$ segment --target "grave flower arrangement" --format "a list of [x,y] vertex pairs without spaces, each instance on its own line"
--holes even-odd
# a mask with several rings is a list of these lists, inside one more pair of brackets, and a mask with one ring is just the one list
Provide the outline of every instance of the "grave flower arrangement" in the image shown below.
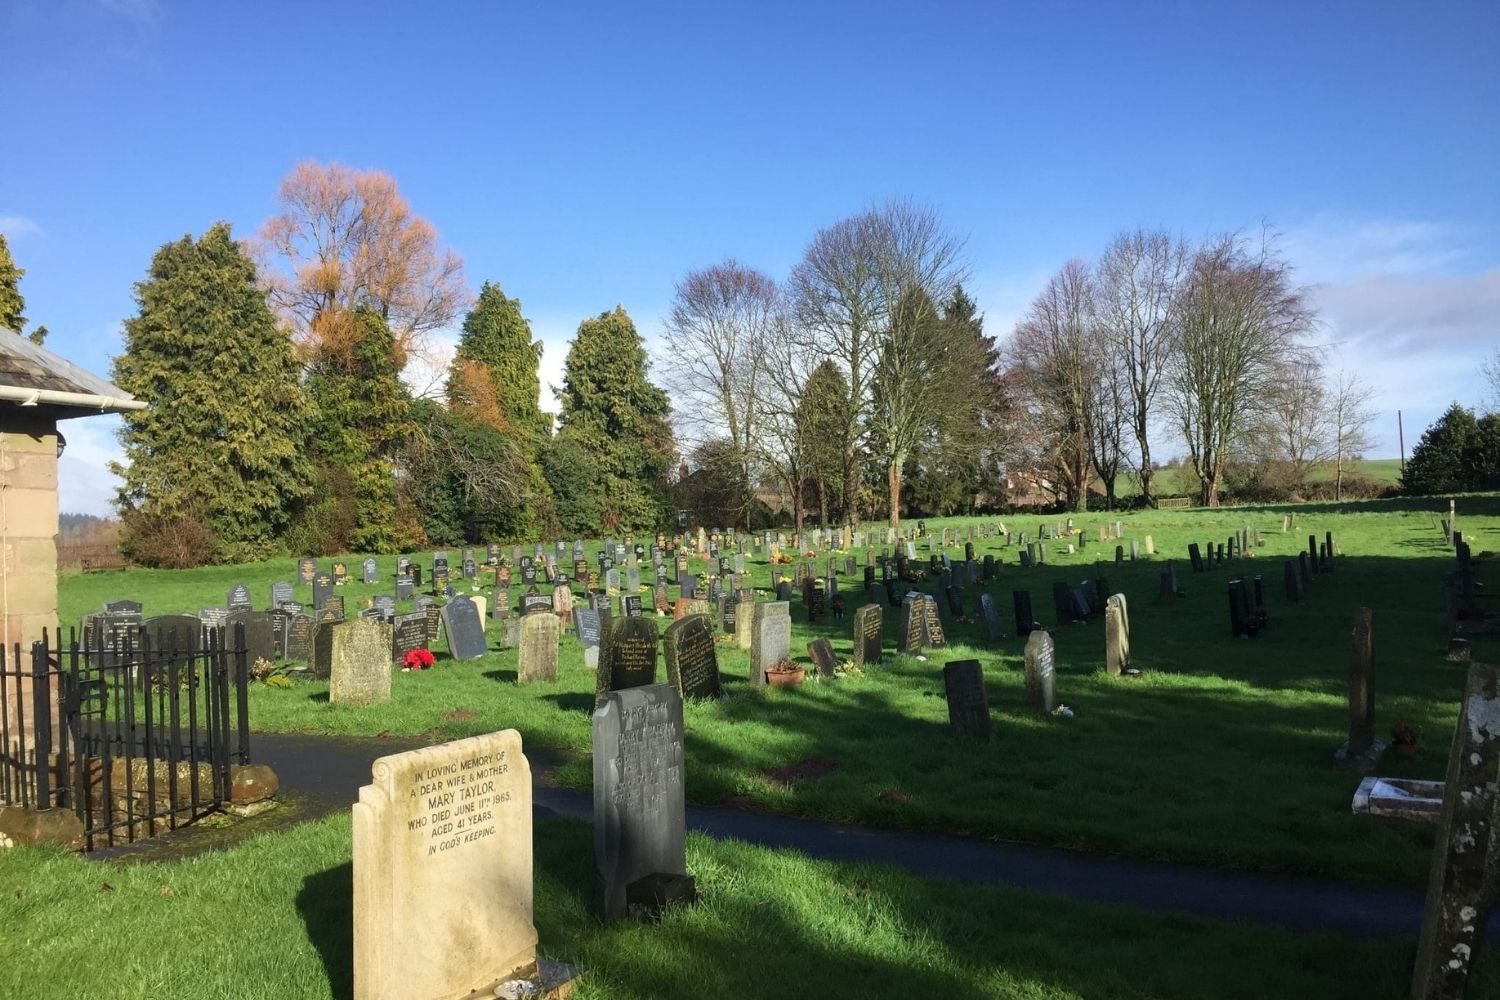
[[419,648],[408,651],[405,655],[403,662],[403,672],[418,671],[432,668],[435,663],[435,656],[426,648]]
[[802,684],[805,679],[806,672],[804,667],[795,664],[789,659],[784,658],[766,670],[766,677],[769,684],[774,687],[793,686]]
[[1413,724],[1403,721],[1397,721],[1392,728],[1392,739],[1396,752],[1408,755],[1415,753],[1420,740],[1421,730]]

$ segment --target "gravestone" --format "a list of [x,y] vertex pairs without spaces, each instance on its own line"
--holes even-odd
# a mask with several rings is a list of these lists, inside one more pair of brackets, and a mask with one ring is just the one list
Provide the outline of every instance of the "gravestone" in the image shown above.
[[[167,658],[183,661],[201,649],[206,643],[203,633],[207,624],[201,617],[189,615],[159,615],[138,623],[145,634],[145,642],[149,643],[152,659]],[[136,650],[141,651],[142,638],[137,634],[129,637]],[[225,635],[226,642],[232,642],[232,635]]]
[[991,726],[982,668],[979,660],[961,660],[947,663],[942,670],[951,731],[960,739],[986,742],[990,740]]
[[1004,636],[998,611],[993,597],[988,593],[981,593],[979,600],[979,606],[985,634],[987,640],[993,642],[1003,638]]
[[596,709],[603,706],[610,692],[656,684],[658,633],[654,620],[645,618],[619,618],[610,620],[601,644],[598,669],[596,673]]
[[607,620],[608,614],[592,608],[576,608],[574,612],[574,628],[582,647],[586,666],[591,669],[597,669],[599,660],[599,652],[604,624]]
[[530,683],[540,681],[553,682],[557,681],[559,626],[557,618],[551,614],[522,616],[519,621],[519,646],[517,676],[518,683]]
[[751,649],[753,637],[755,617],[759,606],[754,600],[753,595],[746,594],[739,603],[736,609],[735,620],[735,630],[736,648],[747,652]]
[[663,652],[668,683],[672,685],[683,699],[720,697],[722,692],[712,623],[707,616],[693,615],[679,620],[668,627],[663,637]]
[[389,653],[393,644],[393,628],[382,622],[362,618],[329,626],[331,645],[329,703],[360,706],[389,700],[391,693],[391,659]]
[[1364,768],[1378,760],[1386,748],[1385,744],[1374,737],[1374,714],[1375,708],[1373,638],[1372,614],[1370,608],[1360,608],[1356,611],[1351,636],[1351,647],[1348,672],[1348,706],[1349,714],[1348,739],[1335,755],[1336,761],[1343,765]]
[[1497,865],[1495,837],[1497,777],[1500,773],[1500,668],[1476,663],[1469,668],[1443,784],[1443,803],[1439,816],[1410,996],[1415,1000],[1459,1000],[1464,997],[1475,953],[1480,950],[1493,893]]
[[483,656],[487,650],[483,618],[476,604],[466,596],[458,596],[446,603],[440,611],[450,653],[456,660],[471,660]]
[[316,561],[311,559],[300,559],[297,564],[298,582],[305,586],[312,586],[317,572]]
[[1035,627],[1029,591],[1023,590],[1013,591],[1013,605],[1016,621],[1016,628],[1018,635],[1029,635]]
[[1065,582],[1058,581],[1053,583],[1054,620],[1058,626],[1078,620],[1076,602],[1072,591]]
[[1025,667],[1025,690],[1027,703],[1032,710],[1043,715],[1051,715],[1056,707],[1054,684],[1054,647],[1050,634],[1039,629],[1031,632],[1024,649]]
[[682,700],[671,684],[656,684],[607,692],[593,716],[593,763],[595,862],[594,910],[598,919],[611,920],[628,916],[634,904],[649,908],[667,899],[692,899],[695,894],[685,863],[685,837]]
[[333,581],[335,586],[343,586],[347,584],[348,580],[348,569],[347,564],[341,561],[333,562],[332,569],[332,573]]
[[327,573],[318,573],[313,579],[313,605],[315,611],[324,608],[333,594],[333,580],[331,575]]
[[923,646],[924,618],[924,602],[920,594],[911,591],[903,599],[902,630],[898,648],[901,655],[914,656],[920,655]]
[[931,595],[922,595],[924,628],[923,641],[924,646],[931,648],[945,648],[947,643],[936,599]]
[[1202,555],[1198,543],[1195,542],[1188,545],[1188,551],[1193,572],[1200,573],[1204,571],[1204,565]]
[[303,662],[308,661],[312,652],[311,643],[314,626],[313,618],[305,614],[293,615],[288,626],[284,646],[285,659]]
[[362,582],[366,584],[373,584],[378,582],[378,567],[375,559],[371,558],[366,558],[362,563]]
[[1130,640],[1127,604],[1123,594],[1116,594],[1109,597],[1105,606],[1106,667],[1110,676],[1120,676],[1130,665]]
[[752,627],[752,637],[749,668],[751,683],[757,685],[765,684],[765,672],[789,656],[791,632],[790,605],[784,601],[759,603]]
[[551,603],[552,609],[558,618],[560,624],[564,629],[572,622],[574,603],[573,595],[570,585],[560,584],[553,588],[551,595]]
[[294,599],[293,585],[285,580],[273,583],[271,590],[271,608],[279,608],[283,604]]
[[832,678],[836,676],[839,661],[829,640],[825,638],[818,638],[807,645],[808,653],[817,671],[818,676],[825,678]]
[[397,600],[406,600],[412,598],[414,587],[414,580],[412,576],[408,574],[398,574],[395,579],[395,596]]
[[246,667],[253,667],[257,660],[276,661],[275,621],[272,612],[241,611],[230,614],[225,621],[225,643],[228,650],[235,651],[237,642],[235,628],[239,626],[243,627],[243,635]]
[[550,614],[554,611],[551,593],[541,594],[534,586],[527,589],[521,598],[520,612],[522,616],[528,616],[534,614]]
[[226,601],[228,612],[249,611],[253,609],[253,604],[249,588],[242,583],[235,585],[229,590]]
[[853,661],[856,667],[862,668],[880,663],[882,656],[883,622],[883,612],[880,606],[872,603],[862,606],[855,611],[852,621],[853,643]]
[[983,557],[982,568],[982,580],[987,582],[995,578],[996,563],[993,554],[987,554]]
[[392,632],[392,639],[390,652],[392,661],[399,665],[403,665],[406,654],[414,650],[427,648],[427,616],[424,610],[411,613],[395,615],[391,622]]
[[535,975],[537,934],[532,923],[532,821],[531,778],[518,731],[508,730],[376,759],[372,766],[372,783],[361,788],[353,813],[353,1000],[402,1000],[463,997],[479,990],[490,996],[501,981]]

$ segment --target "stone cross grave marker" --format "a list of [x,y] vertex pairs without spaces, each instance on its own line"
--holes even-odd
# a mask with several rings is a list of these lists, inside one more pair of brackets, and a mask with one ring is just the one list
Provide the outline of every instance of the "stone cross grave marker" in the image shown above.
[[603,636],[596,679],[596,709],[604,705],[610,692],[656,684],[658,636],[656,624],[652,619],[623,617],[611,620]]
[[361,706],[389,700],[391,693],[391,662],[390,653],[393,643],[393,628],[383,622],[365,619],[356,619],[330,627],[331,653],[329,700],[331,704]]
[[676,689],[684,700],[694,698],[718,698],[722,693],[713,628],[708,616],[692,615],[676,621],[668,627],[663,637],[663,651],[668,682]]
[[1054,680],[1054,646],[1050,634],[1043,630],[1037,629],[1031,632],[1024,649],[1025,667],[1025,690],[1027,703],[1032,710],[1043,715],[1051,715],[1056,707]]
[[541,681],[555,682],[557,678],[558,660],[559,623],[555,616],[549,614],[523,615],[519,621],[519,647],[517,677],[518,683],[529,683]]
[[686,873],[682,700],[671,684],[654,684],[608,692],[593,716],[593,736],[595,864],[594,909],[599,919],[612,920],[628,916],[634,906],[648,908],[671,899],[693,899],[693,881]]
[[537,933],[532,922],[533,867],[531,778],[518,731],[508,730],[376,759],[372,767],[372,783],[361,788],[353,813],[353,970],[355,1000],[432,1000],[465,996],[484,989],[491,995],[499,982],[534,974]]
[[476,604],[466,596],[458,596],[447,602],[440,611],[450,653],[455,659],[462,660],[476,659],[484,655],[487,650],[483,619]]
[[961,739],[988,742],[991,734],[991,725],[982,668],[978,660],[961,660],[947,663],[942,670],[951,731]]

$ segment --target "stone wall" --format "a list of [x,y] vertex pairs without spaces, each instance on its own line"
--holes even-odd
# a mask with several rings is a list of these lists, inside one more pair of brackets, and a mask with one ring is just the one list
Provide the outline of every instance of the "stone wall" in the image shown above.
[[[58,618],[56,539],[58,528],[57,461],[57,427],[52,417],[7,405],[0,409],[0,637],[4,643],[7,669],[14,669],[13,648],[20,643],[23,667],[30,670],[30,644],[42,638],[43,631],[56,629]],[[30,717],[31,685],[25,680],[20,688]],[[16,731],[13,717],[9,732]],[[16,705],[9,708],[14,717]]]

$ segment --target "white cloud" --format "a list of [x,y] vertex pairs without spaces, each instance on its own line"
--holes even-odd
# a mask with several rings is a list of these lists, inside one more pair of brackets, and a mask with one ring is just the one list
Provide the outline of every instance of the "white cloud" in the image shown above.
[[1445,272],[1459,265],[1469,256],[1462,229],[1454,224],[1421,220],[1383,219],[1347,220],[1324,212],[1280,231],[1280,246],[1305,282],[1348,282],[1379,276],[1404,276]]
[[0,215],[0,232],[9,237],[16,237],[32,235],[41,235],[43,231],[40,225],[30,218],[20,215]]
[[106,516],[113,515],[112,501],[119,479],[108,471],[108,463],[124,458],[115,432],[121,425],[121,417],[109,415],[65,420],[58,426],[66,441],[65,451],[59,462],[58,476],[59,510],[64,513],[82,513]]

